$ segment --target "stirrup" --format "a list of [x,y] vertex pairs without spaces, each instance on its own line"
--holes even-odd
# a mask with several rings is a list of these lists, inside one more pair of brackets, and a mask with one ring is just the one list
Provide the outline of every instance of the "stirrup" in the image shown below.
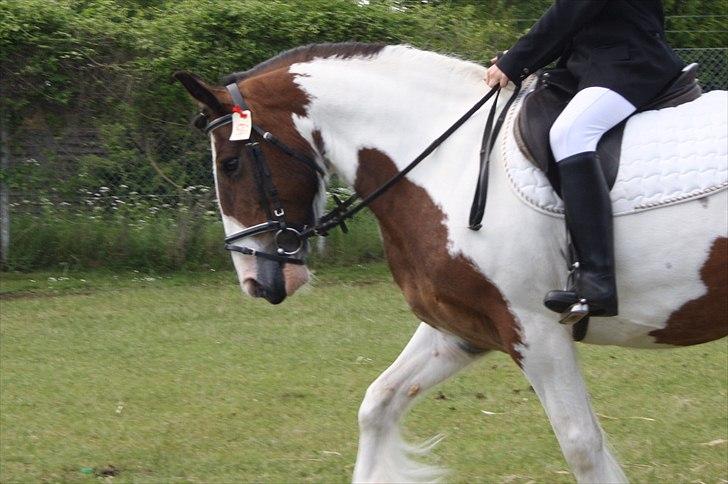
[[562,317],[559,321],[560,324],[569,325],[575,324],[577,323],[589,315],[589,306],[586,299],[582,299],[575,303],[566,311],[562,313]]
[[576,272],[580,266],[579,262],[575,261],[569,268],[566,283],[562,290],[557,290],[549,291],[544,298],[543,304],[551,311],[561,314],[566,314],[570,312],[570,308],[576,304],[579,300],[575,291],[575,282]]

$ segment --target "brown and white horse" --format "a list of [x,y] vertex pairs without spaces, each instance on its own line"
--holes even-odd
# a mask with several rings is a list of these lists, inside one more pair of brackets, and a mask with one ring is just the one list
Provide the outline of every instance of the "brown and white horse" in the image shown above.
[[[369,387],[359,412],[360,438],[354,481],[405,481],[434,479],[438,472],[417,462],[401,438],[398,424],[414,399],[491,350],[507,352],[530,381],[545,408],[566,459],[579,482],[624,482],[627,478],[611,454],[593,410],[577,361],[570,328],[557,324],[557,317],[540,304],[545,291],[564,285],[564,229],[562,220],[522,203],[506,180],[502,150],[494,150],[485,227],[477,233],[466,228],[478,171],[478,150],[488,110],[484,108],[411,173],[370,206],[379,221],[389,267],[414,313],[423,321],[397,360]],[[333,44],[310,46],[289,51],[246,72],[232,75],[224,83],[235,82],[249,104],[255,123],[272,132],[287,145],[314,158],[327,173],[335,173],[363,195],[368,194],[409,163],[426,146],[486,92],[483,66],[405,46]],[[727,190],[717,190],[708,197],[614,219],[621,315],[614,318],[593,318],[585,343],[654,348],[697,344],[723,338],[728,332],[728,285]],[[229,141],[230,125],[212,131],[214,178],[227,235],[267,220],[240,141]],[[290,220],[309,225],[320,212],[325,188],[309,169],[269,144],[261,143],[273,180]],[[243,290],[252,296],[263,296],[276,303],[295,292],[309,277],[305,266],[278,262],[233,252],[233,260]],[[206,84],[188,73],[175,75],[200,103],[209,121],[230,113],[233,103],[226,88]],[[270,249],[272,236],[266,233],[246,242],[260,250]],[[502,132],[499,143],[513,134]]]

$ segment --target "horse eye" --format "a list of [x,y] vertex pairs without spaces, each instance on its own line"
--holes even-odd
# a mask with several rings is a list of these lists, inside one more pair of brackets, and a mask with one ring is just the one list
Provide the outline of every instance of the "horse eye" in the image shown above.
[[234,157],[223,160],[221,164],[222,170],[227,174],[231,174],[238,170],[239,164],[239,157]]
[[196,128],[200,130],[204,130],[205,126],[208,124],[207,117],[204,113],[198,113],[193,120],[193,124]]

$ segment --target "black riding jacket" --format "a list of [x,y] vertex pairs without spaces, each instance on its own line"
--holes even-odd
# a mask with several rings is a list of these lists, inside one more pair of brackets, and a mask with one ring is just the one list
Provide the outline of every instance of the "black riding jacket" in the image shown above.
[[513,81],[518,83],[530,74],[560,58],[559,65],[567,67],[579,81],[579,89],[595,86],[606,87],[622,95],[638,108],[657,96],[680,72],[685,65],[665,42],[664,27],[664,13],[661,0],[556,0],[541,18],[496,64]]

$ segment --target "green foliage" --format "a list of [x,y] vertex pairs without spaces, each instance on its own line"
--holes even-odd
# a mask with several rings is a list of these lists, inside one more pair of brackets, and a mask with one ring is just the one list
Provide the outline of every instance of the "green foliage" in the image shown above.
[[105,77],[114,72],[125,59],[131,56],[134,49],[133,34],[124,28],[130,13],[114,0],[97,0],[86,2],[67,0],[25,0],[21,2],[10,0],[1,0],[0,5],[0,63],[2,75],[0,86],[3,93],[3,104],[7,103],[16,113],[21,113],[32,104],[37,103],[50,107],[67,105],[78,96],[82,89],[97,85]]
[[[230,267],[230,257],[223,247],[223,229],[217,210],[208,198],[208,204],[201,204],[207,187],[196,187],[185,198],[142,196],[134,192],[122,191],[112,192],[103,185],[98,192],[84,192],[84,206],[79,208],[65,203],[55,204],[48,198],[25,202],[34,206],[17,211],[11,219],[13,245],[7,269],[14,271],[27,271],[48,268],[67,267],[76,270],[87,268],[134,269],[161,273],[178,270],[223,269]],[[349,223],[351,230],[348,235],[335,230],[324,241],[314,240],[308,264],[313,268],[336,265],[345,266],[384,259],[376,221],[371,213],[365,212]],[[18,201],[15,208],[23,205],[25,201]]]
[[728,46],[728,0],[663,0],[666,16],[666,28],[668,41],[675,47],[688,47],[692,48],[703,47],[711,48]]
[[[139,200],[135,203],[117,204],[117,210],[107,211],[98,205],[82,211],[64,207],[57,208],[48,204],[39,213],[29,214],[19,213],[10,220],[13,237],[13,249],[10,253],[9,269],[24,271],[41,268],[68,267],[72,269],[102,267],[113,269],[135,269],[162,272],[184,269],[220,268],[229,266],[229,257],[222,248],[222,225],[216,212],[203,212],[186,207],[172,207],[167,204]],[[169,207],[157,210],[157,205]]]

